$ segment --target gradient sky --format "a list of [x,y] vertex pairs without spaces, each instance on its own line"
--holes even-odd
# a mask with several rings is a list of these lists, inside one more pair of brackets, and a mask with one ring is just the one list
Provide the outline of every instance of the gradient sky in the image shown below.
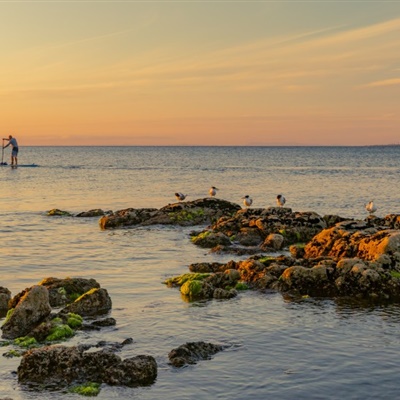
[[0,1],[0,127],[3,137],[12,133],[22,145],[362,145],[400,143],[400,1],[250,1],[117,1],[34,1]]

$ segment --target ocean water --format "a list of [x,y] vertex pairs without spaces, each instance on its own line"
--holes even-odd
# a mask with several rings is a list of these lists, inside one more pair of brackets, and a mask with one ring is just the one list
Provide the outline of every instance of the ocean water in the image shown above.
[[[210,186],[219,187],[218,197],[240,204],[242,196],[249,194],[253,199],[253,208],[274,206],[276,194],[283,193],[293,211],[314,211],[320,214],[336,214],[351,218],[366,218],[364,204],[372,199],[377,204],[379,216],[400,212],[400,146],[388,147],[30,147],[20,147],[19,164],[38,164],[35,168],[0,167],[0,285],[8,288],[13,295],[49,276],[62,278],[75,276],[95,278],[109,293],[113,302],[112,316],[117,320],[117,325],[98,332],[80,332],[67,344],[96,343],[101,340],[118,341],[131,337],[134,343],[124,347],[119,355],[123,358],[148,353],[156,358],[159,368],[157,381],[147,388],[132,388],[103,386],[98,399],[376,399],[397,398],[400,388],[400,308],[398,304],[365,304],[343,299],[306,299],[294,302],[278,293],[243,292],[231,300],[188,303],[182,300],[178,290],[169,288],[162,283],[166,278],[187,272],[189,263],[205,261],[227,262],[236,256],[211,254],[190,244],[189,233],[193,228],[159,226],[105,231],[99,230],[98,219],[48,217],[45,212],[55,207],[75,213],[92,209],[115,210],[126,208],[160,207],[175,201],[174,192],[179,191],[188,194],[188,200],[206,197]],[[35,392],[18,384],[15,373],[20,361],[0,356],[0,396],[15,399],[76,399],[77,395],[60,392]],[[168,351],[182,344],[199,339],[230,346],[209,360],[178,370],[168,365]]]

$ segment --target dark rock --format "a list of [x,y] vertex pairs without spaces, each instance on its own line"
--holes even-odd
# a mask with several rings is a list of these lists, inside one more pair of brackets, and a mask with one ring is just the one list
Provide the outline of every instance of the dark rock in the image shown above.
[[223,346],[210,343],[206,343],[201,341],[202,342],[190,342],[180,346],[170,351],[168,355],[171,364],[176,367],[182,367],[188,364],[196,364],[200,360],[205,360],[210,359],[212,355],[216,354],[218,352],[223,350]]
[[86,352],[84,347],[49,346],[38,349],[32,349],[24,355],[18,368],[18,379],[19,383],[36,384],[46,387],[62,387],[77,383],[91,382],[104,383],[111,385],[139,386],[152,384],[155,380],[157,375],[157,365],[155,360],[152,356],[142,355],[123,360],[116,355],[108,351]]
[[15,305],[15,309],[11,315],[1,328],[3,332],[2,337],[9,339],[14,339],[20,337],[25,336],[51,313],[51,308],[49,302],[48,290],[45,287],[37,285],[32,287],[25,295],[20,298],[18,304]]
[[92,289],[96,288],[100,288],[100,284],[94,279],[76,278],[69,278],[61,279],[50,277],[42,280],[39,284],[44,286],[48,289],[49,293],[49,299],[51,307],[58,307],[63,306],[75,300],[82,295]]
[[239,205],[221,199],[213,198],[205,198],[192,201],[175,203],[170,204],[160,209],[135,209],[131,208],[115,212],[110,215],[102,217],[99,222],[101,229],[109,229],[128,226],[140,225],[145,226],[159,224],[190,226],[209,223],[225,215],[231,215],[241,208]]
[[75,215],[77,217],[84,217],[82,218],[89,217],[96,217],[105,215],[108,213],[110,214],[111,212],[105,212],[101,209],[93,209],[85,212],[81,212]]
[[111,298],[108,294],[107,290],[103,288],[95,288],[85,293],[74,302],[68,305],[59,312],[62,314],[71,313],[75,313],[84,316],[94,316],[103,314],[107,313],[111,310],[112,306]]
[[104,319],[98,320],[91,322],[91,325],[98,327],[102,327],[115,326],[116,324],[116,320],[113,318],[109,317]]
[[1,318],[1,314],[6,314],[8,309],[9,309],[9,303],[11,299],[11,293],[8,289],[4,287],[0,287],[0,316]]

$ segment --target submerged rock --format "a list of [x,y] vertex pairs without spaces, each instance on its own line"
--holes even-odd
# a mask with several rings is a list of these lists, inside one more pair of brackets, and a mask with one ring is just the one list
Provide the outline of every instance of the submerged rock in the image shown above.
[[85,218],[90,217],[96,217],[105,215],[111,213],[111,211],[108,211],[106,212],[101,209],[92,209],[92,210],[81,212],[75,215],[77,217]]
[[210,343],[201,342],[189,342],[174,349],[169,352],[168,356],[171,364],[176,367],[182,367],[188,364],[196,364],[198,361],[211,359],[211,356],[218,352],[223,350],[223,346]]

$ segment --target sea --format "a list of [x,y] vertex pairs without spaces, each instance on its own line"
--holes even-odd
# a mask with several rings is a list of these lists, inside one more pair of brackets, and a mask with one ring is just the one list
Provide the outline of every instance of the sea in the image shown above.
[[[255,209],[275,206],[276,195],[283,194],[287,200],[286,206],[295,211],[313,211],[321,215],[332,214],[359,219],[366,218],[365,204],[373,199],[377,207],[376,216],[400,212],[400,146],[337,147],[21,147],[19,151],[19,168],[0,167],[0,285],[9,289],[13,296],[47,277],[80,277],[96,279],[109,293],[113,306],[110,316],[116,319],[116,325],[94,332],[80,331],[65,345],[96,344],[100,341],[119,342],[132,337],[133,343],[125,346],[118,354],[122,359],[141,354],[154,355],[158,365],[158,378],[151,386],[134,388],[102,385],[98,399],[207,399],[252,400],[369,399],[394,399],[400,397],[400,304],[363,303],[354,299],[324,298],[294,299],[276,292],[243,291],[235,299],[188,303],[182,298],[178,289],[168,287],[163,283],[167,278],[188,272],[188,265],[198,262],[224,262],[246,258],[232,255],[213,254],[190,243],[190,231],[206,227],[153,226],[101,231],[98,218],[48,217],[46,211],[56,208],[74,213],[98,208],[115,211],[127,208],[160,208],[176,201],[174,192],[184,192],[189,200],[207,197],[210,186],[219,188],[217,197],[242,205],[242,196],[250,195]],[[1,356],[11,348],[0,347],[0,399],[76,399],[80,397],[65,390],[39,391],[18,384],[16,372],[21,359]],[[169,366],[168,353],[183,343],[202,341],[225,345],[226,349],[207,360],[179,369]]]

